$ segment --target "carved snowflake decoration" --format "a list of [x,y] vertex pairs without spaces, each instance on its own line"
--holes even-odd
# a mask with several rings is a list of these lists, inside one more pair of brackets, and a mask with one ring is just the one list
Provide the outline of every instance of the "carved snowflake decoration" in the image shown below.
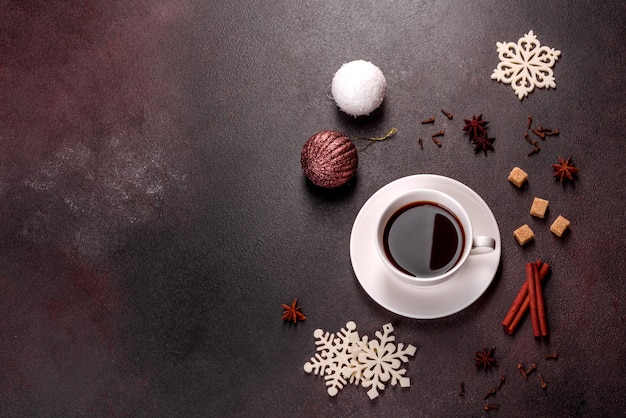
[[555,88],[556,84],[552,68],[558,59],[561,52],[552,48],[540,45],[532,30],[521,38],[516,43],[510,42],[497,42],[497,52],[501,61],[491,75],[491,79],[511,85],[520,101],[536,88]]
[[335,396],[347,383],[345,376],[352,380],[349,382],[354,384],[355,380],[354,374],[350,372],[352,367],[351,360],[354,355],[356,343],[359,339],[355,323],[351,321],[346,324],[346,328],[342,328],[340,332],[336,334],[332,334],[321,329],[316,329],[313,334],[316,339],[317,353],[304,366],[305,372],[323,376],[326,381],[327,391],[330,396]]
[[393,328],[391,324],[384,325],[382,333],[378,330],[375,334],[378,339],[369,341],[367,336],[359,337],[355,323],[351,321],[339,333],[333,334],[317,329],[314,333],[316,340],[317,352],[304,366],[305,372],[323,376],[326,382],[327,391],[330,396],[334,396],[348,383],[360,385],[366,388],[370,388],[367,393],[370,399],[374,399],[379,396],[379,390],[384,390],[388,381],[394,386],[399,383],[401,387],[410,387],[410,379],[405,376],[406,370],[400,368],[403,362],[407,362],[409,357],[415,354],[416,349],[413,345],[394,344],[395,338],[392,334]]

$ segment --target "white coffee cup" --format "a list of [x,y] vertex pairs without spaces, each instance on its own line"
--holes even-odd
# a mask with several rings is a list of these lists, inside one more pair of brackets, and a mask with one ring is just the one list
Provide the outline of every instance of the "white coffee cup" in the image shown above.
[[415,189],[403,193],[390,201],[379,217],[376,235],[376,246],[380,257],[387,269],[393,276],[411,284],[420,285],[430,285],[440,283],[450,277],[461,268],[470,256],[474,257],[494,250],[496,241],[491,237],[473,235],[472,223],[467,212],[461,204],[449,195],[434,189]]

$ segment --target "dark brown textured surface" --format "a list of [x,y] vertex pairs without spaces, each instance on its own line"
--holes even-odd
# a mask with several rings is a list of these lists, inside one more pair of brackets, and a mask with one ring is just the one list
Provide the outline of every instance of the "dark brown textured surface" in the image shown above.
[[[619,416],[626,405],[625,297],[625,141],[626,7],[622,1],[567,2],[261,1],[230,2],[157,0],[153,1],[2,1],[0,9],[0,416],[483,416],[484,395],[505,373],[507,382],[488,400],[501,406],[492,416]],[[399,177],[423,173],[447,175],[472,187],[492,208],[502,234],[502,261],[492,285],[476,303],[456,315],[436,320],[412,320],[389,313],[364,294],[352,271],[348,250],[351,226],[361,206],[376,190]],[[373,402],[362,388],[349,386],[330,399],[321,378],[304,373],[303,366],[315,351],[313,332],[318,327],[334,333],[352,319],[367,336],[391,321],[397,341],[417,346],[417,354],[406,364],[411,388],[389,387]],[[382,136],[395,126],[398,134],[361,152],[356,178],[339,190],[323,191],[306,182],[299,161],[302,145],[314,133],[329,128],[353,137]],[[557,89],[537,90],[520,102],[510,87],[489,79],[498,62],[496,41],[515,41],[532,29],[543,44],[562,51],[555,68]],[[382,107],[368,117],[356,119],[342,114],[326,95],[334,73],[344,62],[363,58],[379,66],[387,78],[388,92]],[[544,284],[550,339],[535,342],[528,317],[512,337],[499,326],[524,279],[524,264],[539,257],[554,268]],[[482,113],[497,151],[476,154],[462,130],[463,119]],[[538,155],[526,156],[532,148],[524,138],[528,114],[535,124],[559,129],[560,135],[543,139]],[[571,155],[580,170],[578,182],[564,184],[553,178],[550,164]],[[308,319],[295,326],[281,321],[282,306],[296,297]],[[494,346],[498,366],[490,373],[474,368],[474,352]],[[535,241],[520,248],[511,232],[526,222],[535,230]],[[515,165],[529,173],[529,185],[519,190],[505,179]],[[528,212],[534,196],[551,201],[546,219],[532,218]],[[571,221],[571,231],[560,239],[548,227],[560,213]],[[523,381],[516,363],[538,363],[538,371]],[[427,138],[443,128],[441,149]],[[559,360],[544,360],[545,355],[558,350]],[[439,113],[442,108],[455,114],[451,121]],[[419,123],[432,115],[437,119],[431,126]],[[539,372],[549,386],[541,390]],[[463,381],[466,396],[457,395]],[[425,137],[423,152],[416,141]]]

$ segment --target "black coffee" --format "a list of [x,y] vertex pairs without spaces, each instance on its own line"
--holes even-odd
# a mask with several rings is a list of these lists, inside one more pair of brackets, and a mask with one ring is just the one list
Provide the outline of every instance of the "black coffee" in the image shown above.
[[410,275],[427,278],[442,274],[453,268],[459,260],[464,250],[464,232],[460,222],[454,214],[444,207],[434,202],[426,201],[418,201],[406,205],[397,210],[386,224],[383,237],[384,249],[389,260],[400,270]]

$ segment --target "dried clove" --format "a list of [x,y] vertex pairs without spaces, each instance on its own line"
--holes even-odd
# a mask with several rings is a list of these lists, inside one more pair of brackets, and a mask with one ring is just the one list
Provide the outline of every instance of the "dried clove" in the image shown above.
[[439,147],[443,146],[442,145],[442,142],[439,140],[434,136],[431,137],[434,143]]
[[527,120],[527,129],[531,129],[532,121],[532,116],[530,115],[528,115]]
[[496,387],[492,387],[485,395],[483,399],[485,400],[491,396],[492,396],[497,392],[497,388]]
[[532,129],[531,131],[536,135],[542,139],[545,139],[545,133],[540,131],[537,129]]
[[441,112],[450,120],[454,119],[453,118],[453,114],[443,109],[441,109]]
[[546,136],[552,136],[557,135],[559,134],[559,130],[557,129],[548,128],[540,126],[537,129],[537,131],[545,135]]
[[545,358],[547,360],[556,360],[558,359],[559,353],[557,352],[553,352],[553,353],[546,355]]
[[539,152],[542,149],[539,147],[537,147],[535,148],[528,153],[527,156],[531,156]]
[[462,397],[464,397],[465,393],[465,386],[463,380],[460,384],[459,396]]
[[422,138],[418,138],[418,143],[420,147],[421,151],[422,150],[424,149],[423,140]]
[[537,369],[537,365],[536,363],[532,363],[529,369],[525,371],[526,376],[530,375],[531,373]]
[[487,404],[484,406],[484,410],[487,411],[493,410],[497,410],[499,409],[499,405],[497,404]]
[[539,374],[538,376],[541,387],[541,388],[545,390],[547,388],[547,384],[544,379],[542,375],[543,374]]
[[537,141],[533,141],[530,137],[526,131],[524,134],[525,139],[526,139],[528,143],[529,141],[529,143],[535,145],[532,143]]
[[422,121],[421,120],[421,124],[431,124],[435,122],[435,118],[433,117],[431,117],[429,118]]
[[504,383],[506,379],[506,376],[505,375],[501,375],[499,380],[498,389],[500,389]]
[[441,130],[437,132],[433,134],[432,133],[432,137],[437,137],[445,135],[445,131],[443,130]]
[[534,149],[527,154],[527,156],[531,156],[537,153],[541,150],[541,148],[538,141],[531,139],[528,133],[524,133],[524,136],[527,141],[528,142],[533,145]]
[[529,379],[528,378],[528,377],[523,364],[522,363],[518,363],[517,367],[520,372],[520,373],[525,380]]

